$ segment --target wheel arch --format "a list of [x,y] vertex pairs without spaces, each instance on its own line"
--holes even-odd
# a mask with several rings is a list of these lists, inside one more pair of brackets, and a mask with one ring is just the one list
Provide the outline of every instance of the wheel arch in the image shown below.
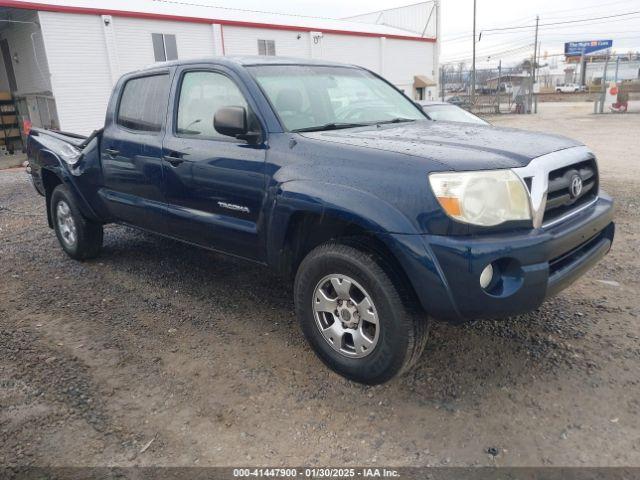
[[270,226],[267,238],[267,262],[287,278],[293,278],[304,256],[320,244],[333,240],[341,242],[357,242],[358,246],[388,260],[387,268],[401,273],[397,277],[406,277],[401,264],[393,253],[387,241],[387,234],[391,232],[417,233],[409,220],[398,210],[374,195],[347,186],[302,180],[284,183],[279,186],[270,216]]
[[41,173],[41,179],[45,194],[47,218],[49,228],[53,228],[53,220],[51,212],[51,200],[52,194],[55,188],[59,185],[64,183],[62,179],[58,173],[46,168],[42,168]]
[[328,242],[340,243],[374,255],[376,260],[398,288],[407,304],[419,310],[420,303],[417,294],[402,264],[389,245],[387,236],[378,232],[369,230],[360,223],[346,220],[338,216],[321,213],[305,211],[298,211],[291,215],[290,220],[285,230],[284,241],[278,255],[280,261],[277,267],[280,273],[290,279],[294,278],[301,263],[307,255],[317,247]]
[[53,192],[58,185],[63,185],[67,186],[77,205],[83,216],[94,221],[99,221],[91,207],[81,194],[68,174],[59,166],[49,166],[41,168],[41,179],[45,192],[48,227],[53,228],[53,220],[51,216],[51,197]]

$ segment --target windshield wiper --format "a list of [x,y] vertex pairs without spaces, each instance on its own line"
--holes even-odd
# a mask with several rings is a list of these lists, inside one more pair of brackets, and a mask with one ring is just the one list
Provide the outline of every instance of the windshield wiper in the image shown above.
[[413,122],[417,120],[413,119],[399,117],[389,120],[375,122],[375,124],[389,124],[396,123]]
[[292,130],[292,132],[307,132],[322,131],[343,129],[350,128],[360,127],[370,125],[363,123],[344,123],[332,122],[323,125],[308,127],[301,128]]
[[414,122],[416,119],[412,119],[399,117],[390,120],[362,123],[345,123],[333,122],[322,125],[317,126],[307,127],[291,130],[294,132],[306,132],[323,131],[332,130],[343,129],[367,126],[384,124],[393,123],[410,122]]

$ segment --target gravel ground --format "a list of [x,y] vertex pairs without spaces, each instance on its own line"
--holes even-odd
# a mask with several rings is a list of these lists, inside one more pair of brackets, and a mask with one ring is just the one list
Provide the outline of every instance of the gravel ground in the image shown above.
[[485,321],[458,327],[436,323],[427,351],[413,373],[373,389],[351,383],[325,369],[305,344],[294,320],[291,286],[263,268],[117,226],[107,227],[104,252],[98,260],[79,263],[66,258],[46,224],[43,199],[35,193],[22,171],[0,171],[0,465],[104,465],[362,465],[417,466],[434,465],[585,466],[640,465],[640,260],[640,213],[640,115],[590,116],[587,106],[553,105],[536,116],[500,117],[494,123],[568,134],[588,142],[599,155],[603,184],[617,199],[617,239],[610,255],[577,284],[529,315],[502,321]]

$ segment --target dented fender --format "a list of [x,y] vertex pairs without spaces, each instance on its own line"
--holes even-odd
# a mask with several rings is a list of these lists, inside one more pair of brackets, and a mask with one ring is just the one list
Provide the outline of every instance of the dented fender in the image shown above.
[[94,200],[95,194],[95,186],[101,179],[101,169],[99,157],[99,140],[96,134],[86,139],[70,137],[52,132],[34,129],[28,139],[27,151],[31,173],[36,189],[44,191],[47,204],[47,215],[49,226],[53,226],[50,211],[50,201],[51,187],[61,183],[67,186],[76,199],[78,207],[84,216],[91,220],[102,223],[105,219]]

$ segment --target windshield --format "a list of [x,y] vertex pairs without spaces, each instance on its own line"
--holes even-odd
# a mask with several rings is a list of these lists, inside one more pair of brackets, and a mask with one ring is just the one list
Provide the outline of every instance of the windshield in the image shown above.
[[454,105],[429,105],[423,107],[428,116],[435,121],[447,121],[469,123],[487,125],[489,124],[487,122],[465,110]]
[[425,118],[415,104],[384,81],[365,70],[347,67],[298,65],[270,65],[248,67],[266,94],[286,129],[293,131],[305,131],[335,129],[387,122],[411,121]]

